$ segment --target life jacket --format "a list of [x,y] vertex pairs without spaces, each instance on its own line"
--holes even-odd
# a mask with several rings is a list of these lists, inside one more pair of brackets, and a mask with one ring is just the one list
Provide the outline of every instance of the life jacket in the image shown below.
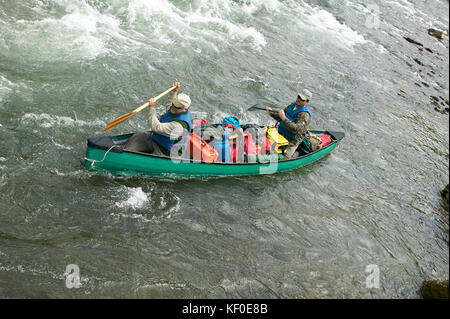
[[[294,110],[296,104],[294,101],[288,108],[286,112],[285,113],[286,117],[292,121],[295,122],[295,117],[298,113],[303,112],[307,112],[311,118],[311,112],[310,112],[307,104],[305,107],[298,108]],[[297,138],[297,134],[294,134],[287,129],[283,121],[280,121],[278,127],[278,132],[290,140],[296,140]]]
[[170,138],[172,137],[167,136],[154,132],[152,135],[152,140],[154,141],[166,151],[170,152],[173,146],[181,142],[184,147],[187,147],[189,133],[192,131],[192,123],[190,115],[190,110],[185,113],[174,115],[169,110],[159,118],[160,123],[165,123],[175,121],[182,121],[188,124],[188,133],[186,136],[182,136],[175,139]]

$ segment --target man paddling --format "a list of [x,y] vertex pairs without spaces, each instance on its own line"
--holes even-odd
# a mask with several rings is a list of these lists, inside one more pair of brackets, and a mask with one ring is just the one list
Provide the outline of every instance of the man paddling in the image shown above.
[[[292,103],[284,109],[280,110],[278,113],[273,111],[270,107],[266,108],[270,116],[279,121],[278,132],[284,136],[289,142],[288,146],[284,154],[287,158],[291,158],[307,133],[307,131],[311,117],[311,113],[308,107],[308,104],[313,95],[309,90],[305,89],[297,95],[296,101]],[[314,148],[321,148],[318,145],[314,145]]]
[[[181,156],[188,143],[188,136],[192,129],[192,123],[189,110],[191,103],[190,97],[184,93],[177,94],[180,87],[180,83],[176,81],[173,85],[175,88],[169,93],[166,105],[166,112],[158,119],[156,115],[155,106],[156,102],[154,98],[148,99],[149,109],[150,109],[148,118],[150,129],[153,133],[151,135],[146,132],[135,133],[129,140],[124,148],[126,150],[150,153],[161,156],[168,156],[170,155]],[[177,146],[176,153],[172,152],[174,146]]]

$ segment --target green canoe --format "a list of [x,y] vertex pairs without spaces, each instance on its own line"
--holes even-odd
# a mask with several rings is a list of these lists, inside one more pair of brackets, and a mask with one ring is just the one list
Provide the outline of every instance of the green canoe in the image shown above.
[[88,139],[86,154],[84,163],[87,168],[105,170],[114,174],[131,175],[131,176],[140,175],[175,178],[179,177],[183,178],[196,177],[221,176],[235,176],[269,174],[286,171],[304,166],[313,162],[329,154],[333,149],[337,147],[346,134],[342,132],[318,131],[310,131],[317,135],[325,134],[330,135],[331,141],[328,145],[319,150],[291,159],[278,159],[279,155],[271,156],[269,160],[267,155],[248,157],[249,162],[233,163],[220,162],[210,163],[192,160],[193,159],[179,159],[173,160],[168,157],[163,157],[145,153],[124,151],[121,147],[129,138],[133,133],[122,135],[97,137]]

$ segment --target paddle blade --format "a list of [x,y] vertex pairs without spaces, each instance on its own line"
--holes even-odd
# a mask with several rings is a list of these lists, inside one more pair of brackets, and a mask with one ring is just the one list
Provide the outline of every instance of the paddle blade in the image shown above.
[[[149,105],[148,102],[141,106],[131,112],[121,116],[110,122],[106,126],[103,131],[105,132],[111,128],[117,125],[126,120],[132,116],[146,108]],[[157,100],[171,91],[176,87],[174,86],[171,87],[164,92],[155,97],[155,101]]]
[[136,114],[138,112],[131,112],[126,114],[125,114],[115,119],[108,123],[104,129],[102,130],[105,132],[115,126],[119,124]]
[[248,110],[249,111],[255,111],[262,110],[266,110],[265,108],[260,106],[255,105],[251,106]]

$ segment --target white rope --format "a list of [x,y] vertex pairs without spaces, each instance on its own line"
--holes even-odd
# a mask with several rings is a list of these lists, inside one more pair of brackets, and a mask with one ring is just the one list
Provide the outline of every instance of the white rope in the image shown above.
[[112,146],[111,146],[105,154],[102,160],[99,160],[101,161],[91,159],[84,157],[84,160],[90,161],[91,163],[91,168],[94,167],[95,162],[101,163],[102,162],[105,160],[106,156],[114,147],[119,147],[120,149],[120,146],[118,145],[114,145]]

